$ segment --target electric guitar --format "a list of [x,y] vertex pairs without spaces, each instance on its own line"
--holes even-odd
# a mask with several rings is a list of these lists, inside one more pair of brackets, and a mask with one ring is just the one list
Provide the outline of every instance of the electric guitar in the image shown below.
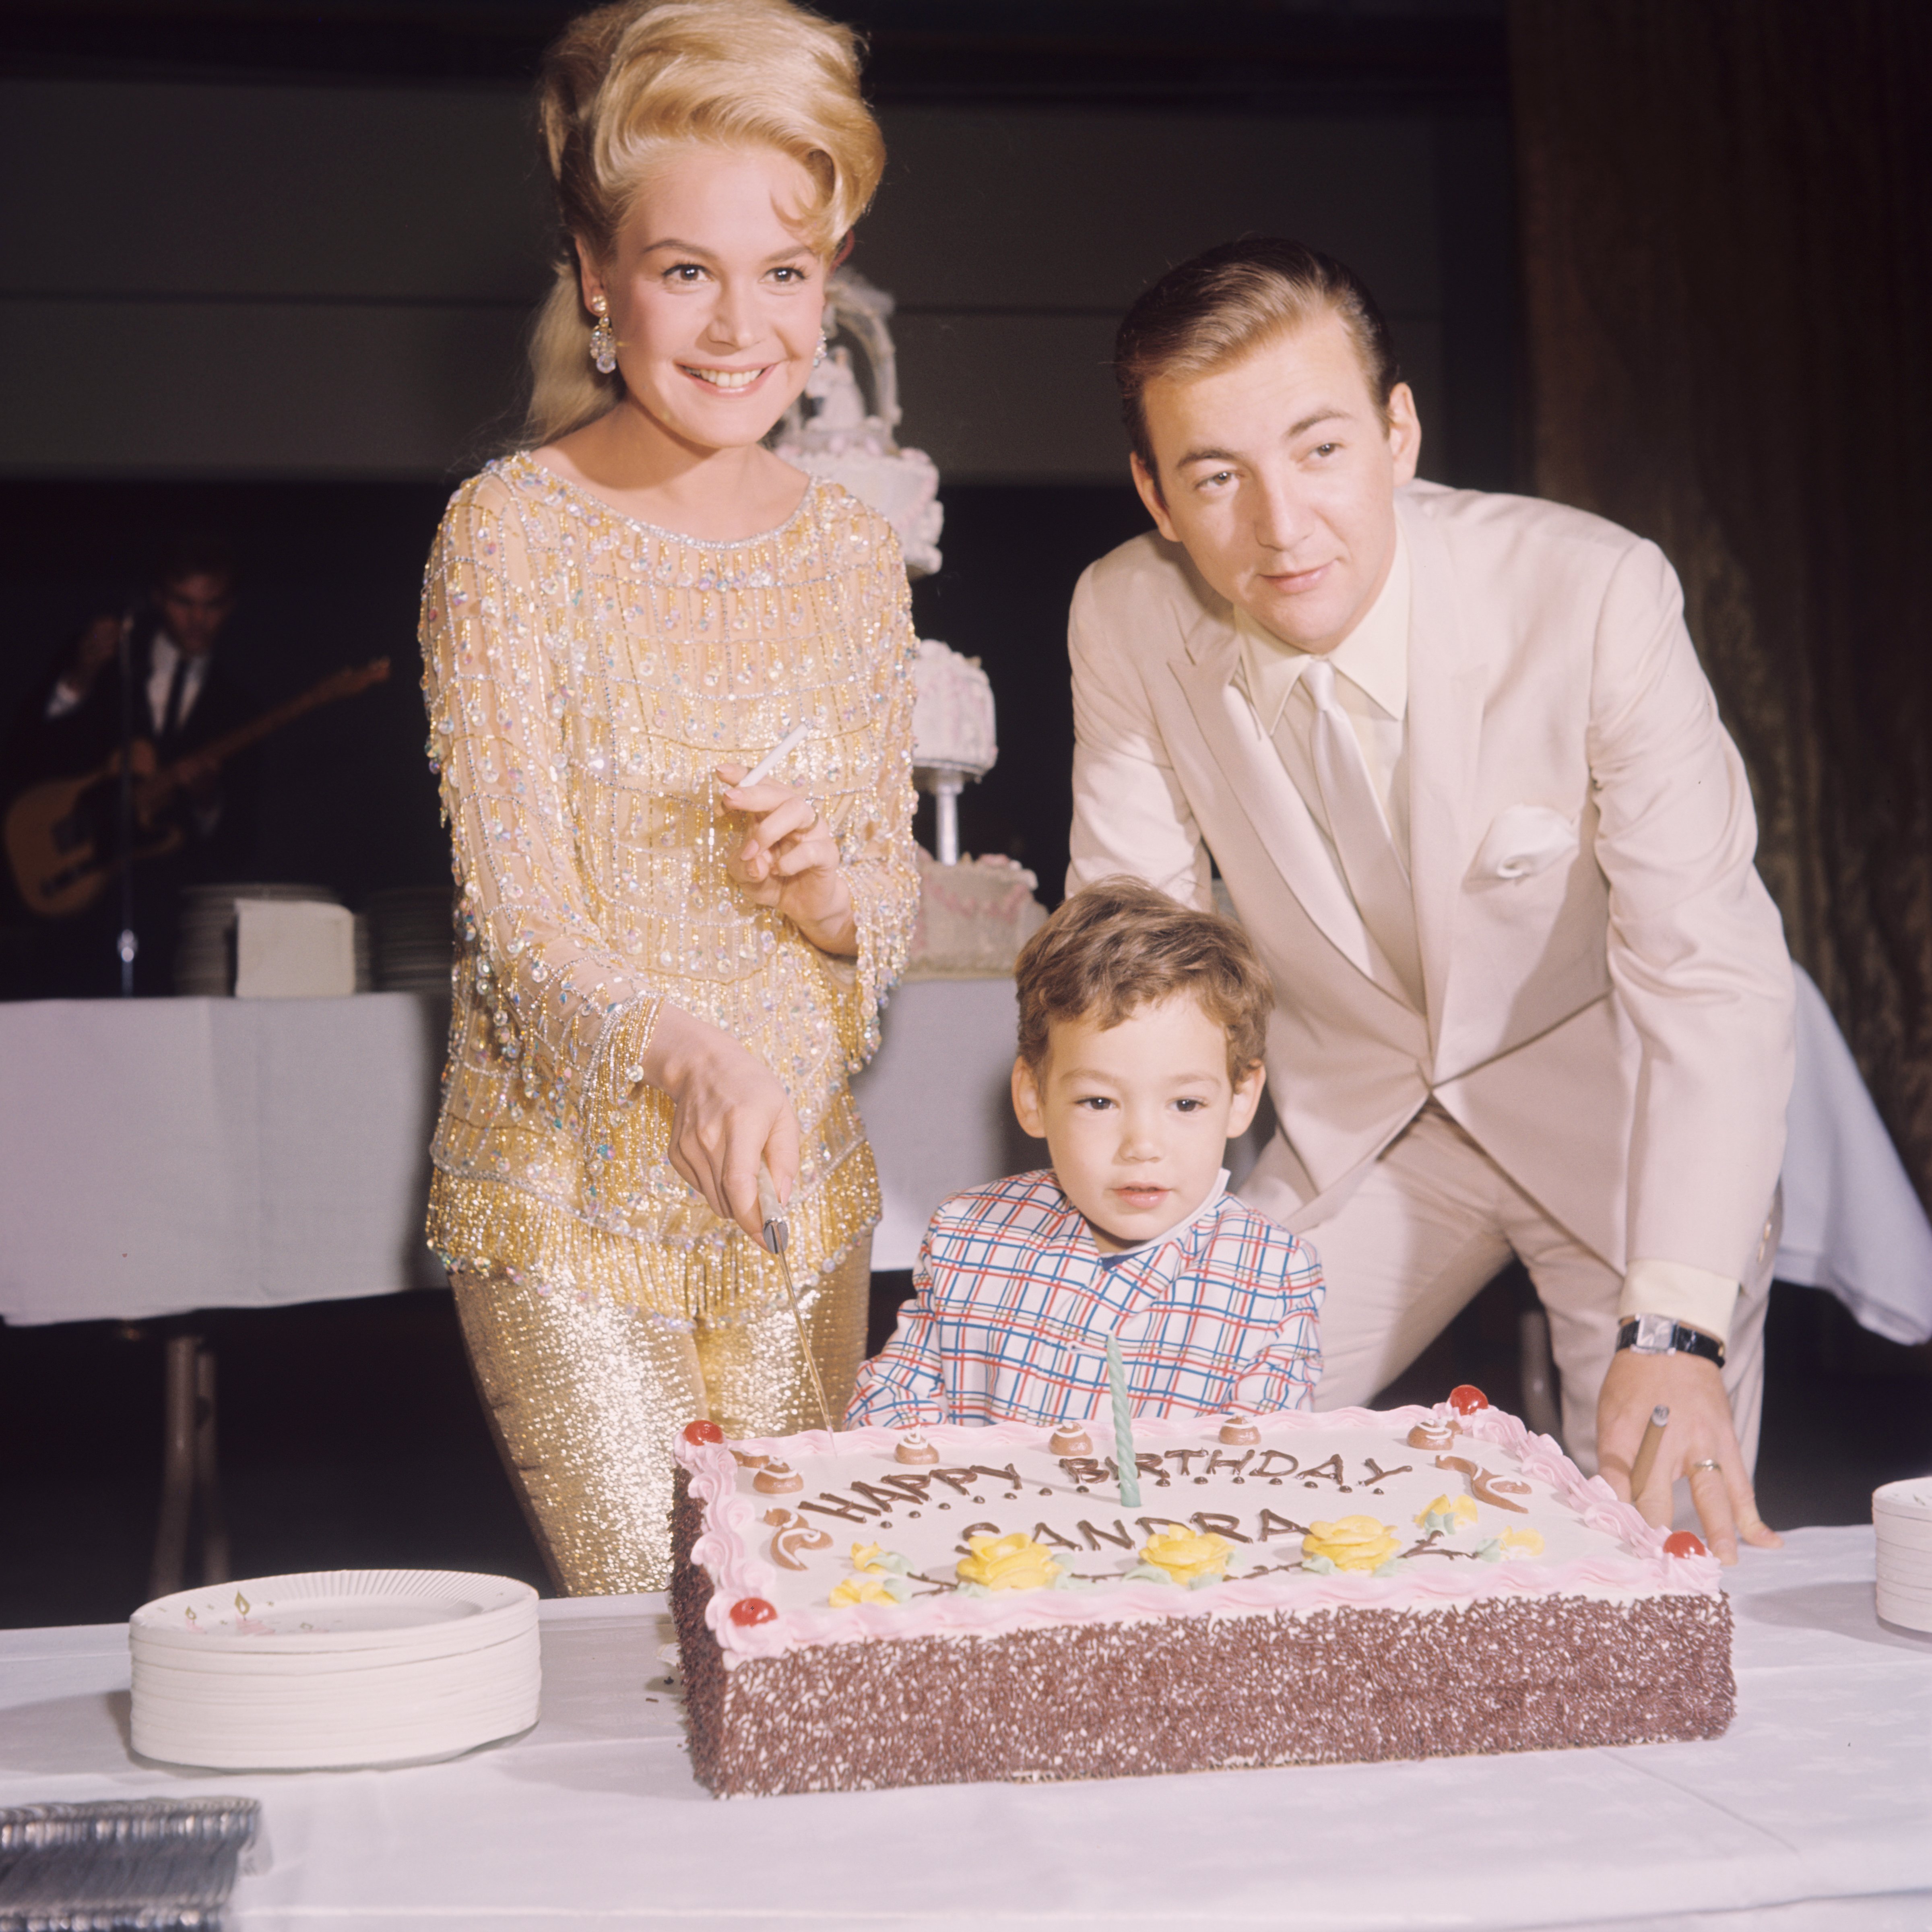
[[[98,898],[122,864],[116,830],[122,756],[118,749],[100,768],[80,776],[44,782],[24,791],[7,809],[3,830],[7,861],[20,898],[34,914],[57,920],[80,913]],[[159,856],[178,847],[184,834],[168,809],[185,784],[314,709],[356,694],[388,677],[391,662],[385,657],[334,673],[307,692],[166,766],[156,766],[152,745],[142,740],[132,747],[134,835],[128,857],[134,861]]]

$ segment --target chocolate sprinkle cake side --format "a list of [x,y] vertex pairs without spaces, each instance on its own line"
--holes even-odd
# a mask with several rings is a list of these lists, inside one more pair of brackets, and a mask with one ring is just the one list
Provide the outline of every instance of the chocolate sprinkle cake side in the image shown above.
[[679,1472],[674,1601],[696,1774],[718,1796],[761,1796],[989,1780],[1042,1780],[1696,1739],[1722,1734],[1735,1710],[1730,1606],[1725,1597],[1660,1596],[1622,1605],[1570,1596],[1492,1599],[1426,1612],[1330,1608],[1309,1613],[1208,1616],[810,1646],[730,1669],[704,1619],[711,1586],[688,1555],[700,1514]]

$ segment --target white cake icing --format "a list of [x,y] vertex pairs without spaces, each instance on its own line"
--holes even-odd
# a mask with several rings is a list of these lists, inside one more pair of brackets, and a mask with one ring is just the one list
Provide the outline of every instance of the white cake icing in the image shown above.
[[915,664],[916,698],[914,720],[914,762],[916,768],[940,767],[980,776],[994,766],[998,757],[994,699],[989,680],[978,662],[935,640],[921,640]]
[[[922,1431],[938,1462],[897,1454],[908,1432],[872,1429],[733,1444],[680,1442],[678,1454],[704,1514],[692,1556],[713,1586],[704,1616],[728,1666],[805,1646],[947,1634],[980,1637],[1037,1627],[1185,1617],[1308,1613],[1336,1606],[1431,1612],[1488,1599],[1559,1595],[1621,1604],[1660,1595],[1717,1595],[1719,1567],[1707,1554],[1666,1555],[1664,1534],[1515,1418],[1490,1408],[1460,1419],[1460,1433],[1443,1449],[1412,1444],[1411,1429],[1442,1426],[1454,1412],[1441,1406],[1256,1418],[1252,1444],[1223,1443],[1218,1418],[1134,1424],[1142,1500],[1125,1508],[1111,1472],[1112,1428],[1104,1415],[1084,1425],[1094,1454],[1084,1462],[1054,1453],[1053,1431],[1022,1424]],[[1016,1534],[1037,1544],[1062,1572],[1049,1587],[962,1591],[958,1567],[972,1538]],[[1234,1559],[1198,1586],[1148,1580],[1144,1552],[1166,1524],[1233,1543]],[[1321,1537],[1317,1526],[1370,1517],[1386,1536],[1356,1546]],[[1373,1569],[1327,1568],[1324,1550],[1377,1549],[1394,1539]],[[769,1479],[761,1494],[757,1465],[777,1461],[802,1480]],[[901,1598],[834,1605],[840,1587]]]
[[922,886],[918,920],[908,956],[908,980],[1010,976],[1021,948],[1048,916],[1036,895],[1036,875],[1003,855],[990,855],[942,866],[920,848],[915,849]]
[[789,430],[775,447],[776,454],[796,466],[838,484],[887,519],[898,535],[908,568],[915,575],[937,572],[942,561],[937,543],[943,528],[944,508],[938,500],[939,476],[936,466],[922,450],[898,448],[892,438],[891,424],[881,416],[868,412],[847,349],[836,349],[808,379],[804,394],[818,404],[815,413]]

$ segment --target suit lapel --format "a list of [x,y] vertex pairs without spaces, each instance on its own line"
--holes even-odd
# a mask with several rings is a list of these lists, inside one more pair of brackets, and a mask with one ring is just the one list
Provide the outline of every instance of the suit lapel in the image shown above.
[[1433,520],[1417,506],[1397,499],[1410,548],[1412,578],[1409,647],[1408,729],[1411,870],[1432,1043],[1439,1042],[1447,1007],[1456,910],[1475,843],[1472,824],[1486,682],[1486,665],[1461,622],[1461,591],[1447,546]]
[[1372,981],[1374,976],[1366,928],[1331,862],[1307,808],[1234,680],[1239,653],[1239,640],[1232,625],[1211,610],[1202,615],[1186,639],[1186,652],[1171,664],[1208,748],[1217,798],[1232,798],[1244,812],[1295,898],[1345,958]]

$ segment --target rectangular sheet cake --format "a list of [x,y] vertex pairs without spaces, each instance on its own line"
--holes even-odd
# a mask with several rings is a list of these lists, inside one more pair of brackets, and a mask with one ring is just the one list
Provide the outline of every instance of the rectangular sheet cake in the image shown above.
[[1048,1780],[1708,1738],[1724,1732],[1733,1712],[1730,1616],[1716,1563],[1692,1538],[1667,1538],[1510,1415],[1424,1408],[1135,1423],[1140,1505],[1122,1504],[1108,1424],[856,1431],[727,1444],[700,1424],[680,1444],[674,1604],[697,1774],[718,1795],[766,1795],[992,1779]]

